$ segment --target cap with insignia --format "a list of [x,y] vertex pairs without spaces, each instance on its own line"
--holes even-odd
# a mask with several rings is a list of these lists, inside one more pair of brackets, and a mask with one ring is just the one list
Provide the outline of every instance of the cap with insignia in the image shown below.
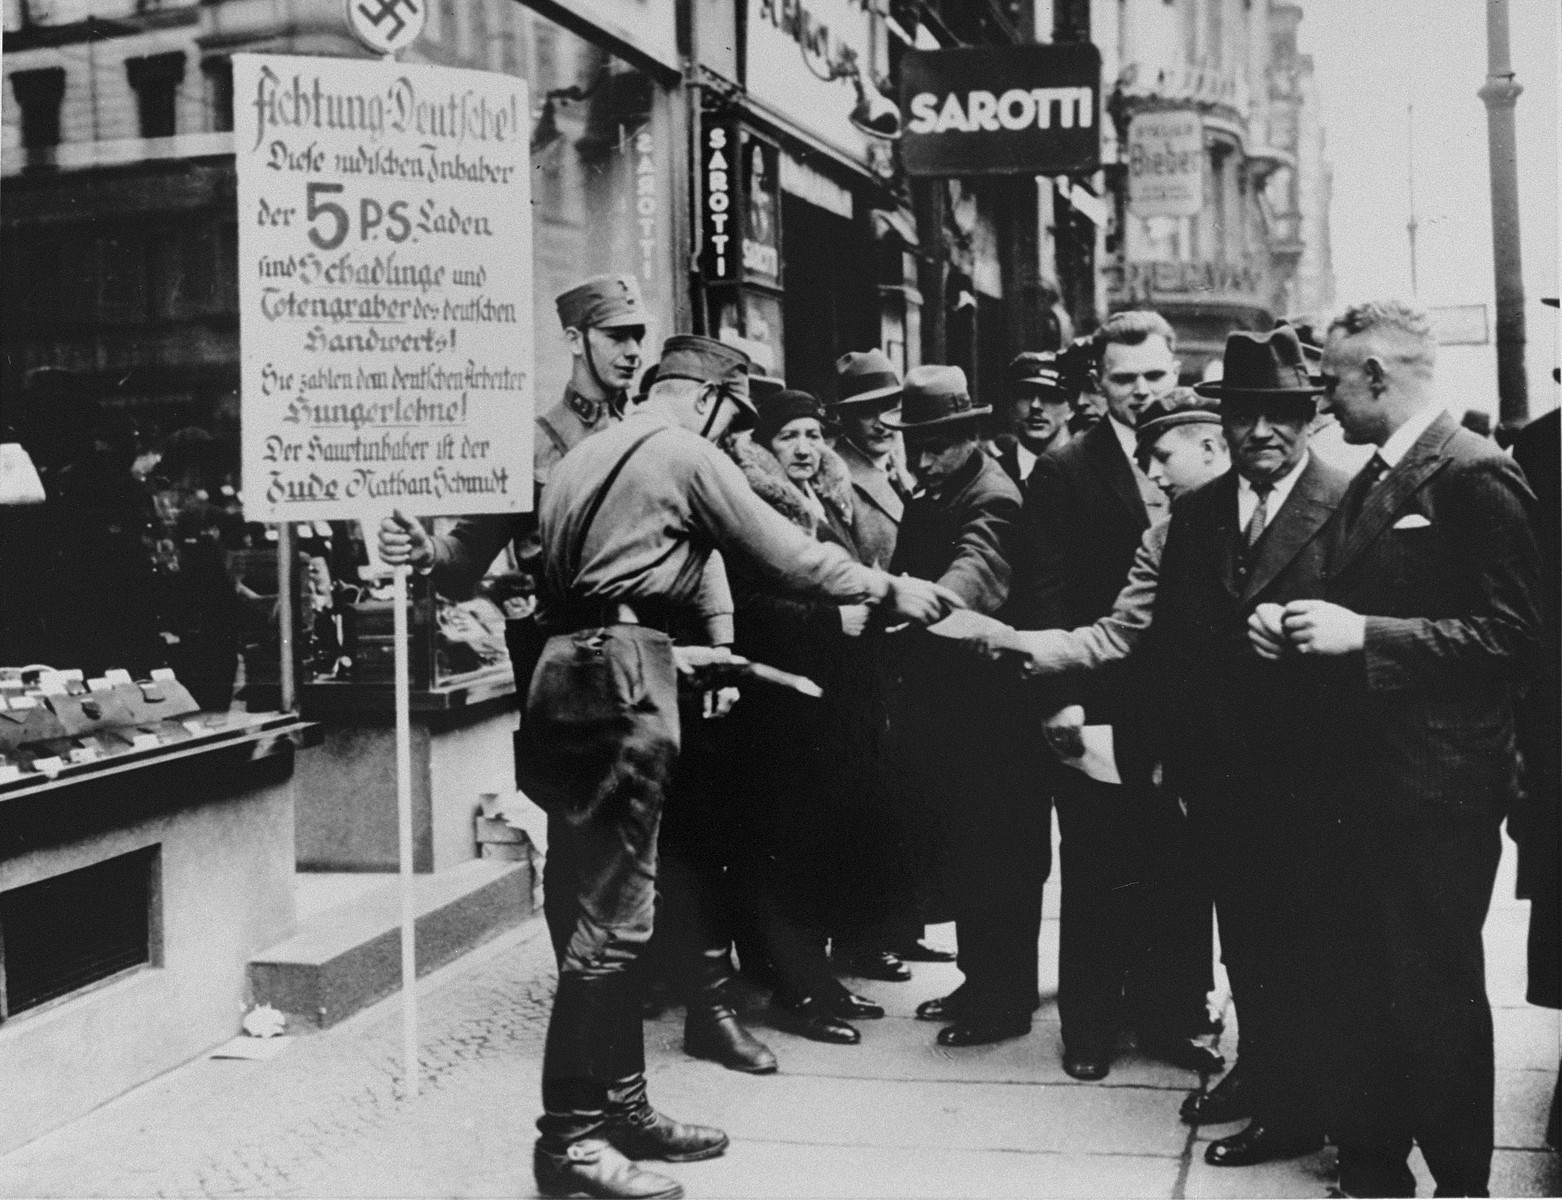
[[742,349],[716,339],[694,334],[676,334],[665,339],[658,369],[658,380],[682,378],[721,386],[726,394],[752,415],[757,412],[749,392],[750,358]]
[[1219,400],[1198,394],[1190,387],[1176,387],[1166,394],[1149,402],[1140,412],[1135,432],[1139,448],[1145,450],[1168,429],[1178,425],[1201,423],[1219,425],[1221,421]]
[[1023,390],[1029,392],[1050,390],[1062,392],[1061,376],[1056,363],[1056,354],[1051,352],[1031,351],[1018,354],[1008,365],[1008,374],[1011,390],[1017,392]]
[[638,281],[634,275],[601,275],[590,278],[558,295],[555,301],[561,325],[566,328],[605,328],[644,327],[648,320]]

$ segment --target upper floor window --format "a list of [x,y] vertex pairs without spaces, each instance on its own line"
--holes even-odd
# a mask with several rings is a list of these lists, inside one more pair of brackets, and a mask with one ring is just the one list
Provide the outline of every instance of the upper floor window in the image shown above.
[[128,80],[137,97],[140,136],[144,138],[170,137],[176,133],[176,106],[178,90],[185,73],[185,55],[182,50],[148,56],[127,58],[126,65]]
[[14,71],[10,76],[11,85],[22,112],[22,146],[29,151],[42,150],[56,146],[61,142],[61,110],[65,84],[65,70],[59,66],[39,69]]

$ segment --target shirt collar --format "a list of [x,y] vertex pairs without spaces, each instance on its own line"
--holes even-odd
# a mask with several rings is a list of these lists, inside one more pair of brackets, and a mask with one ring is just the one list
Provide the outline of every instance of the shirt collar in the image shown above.
[[[1286,475],[1272,484],[1268,496],[1268,511],[1275,512],[1284,504],[1290,492],[1310,461],[1310,449],[1304,454],[1296,466]],[[1253,485],[1246,477],[1239,474],[1238,479],[1239,494],[1256,496],[1256,490]]]
[[1114,416],[1109,416],[1108,421],[1121,446],[1126,457],[1131,464],[1137,464],[1137,438],[1134,430],[1120,421]]
[[1376,452],[1391,470],[1398,464],[1444,410],[1435,403],[1429,403],[1397,429]]

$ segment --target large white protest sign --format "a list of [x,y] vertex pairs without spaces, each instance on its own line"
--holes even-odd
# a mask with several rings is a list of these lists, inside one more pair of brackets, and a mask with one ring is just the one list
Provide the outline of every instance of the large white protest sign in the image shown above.
[[241,323],[243,484],[246,515],[264,521],[353,518],[396,507],[417,515],[523,511],[531,505],[533,402],[529,111],[525,81],[506,76],[431,66],[293,56],[234,55]]

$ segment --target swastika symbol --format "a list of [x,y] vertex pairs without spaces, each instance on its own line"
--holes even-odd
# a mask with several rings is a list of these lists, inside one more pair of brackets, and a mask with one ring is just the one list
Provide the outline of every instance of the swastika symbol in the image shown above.
[[390,42],[394,42],[406,27],[407,21],[401,14],[404,7],[410,17],[419,12],[418,0],[378,0],[378,8],[372,8],[366,3],[359,3],[356,10],[378,29],[388,22],[393,22],[393,27],[386,31],[382,29],[381,34]]

